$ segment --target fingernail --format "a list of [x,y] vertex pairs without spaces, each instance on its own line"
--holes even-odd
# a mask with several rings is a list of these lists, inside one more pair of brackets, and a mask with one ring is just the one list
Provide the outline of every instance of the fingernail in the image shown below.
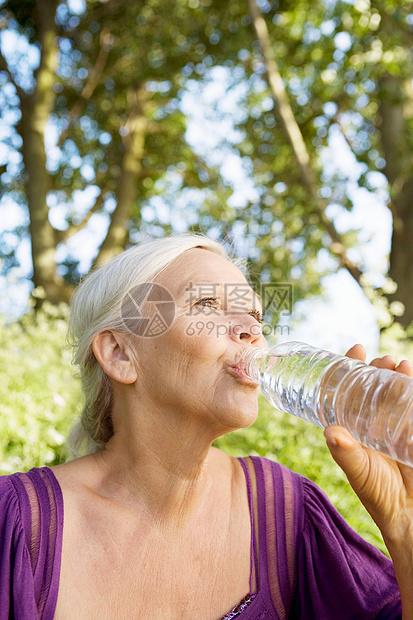
[[338,445],[337,441],[335,437],[330,435],[330,434],[326,429],[325,434],[326,443],[333,447],[335,447]]

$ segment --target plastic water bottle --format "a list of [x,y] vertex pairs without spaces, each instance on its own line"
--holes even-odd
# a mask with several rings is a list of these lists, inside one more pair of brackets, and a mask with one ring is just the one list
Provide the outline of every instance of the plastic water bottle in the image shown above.
[[265,398],[280,411],[289,413],[321,427],[336,424],[343,426],[361,443],[413,467],[413,378],[387,369],[378,369],[358,360],[352,359],[299,342],[287,342],[268,349],[250,347],[245,351],[238,365],[250,379],[258,383]]

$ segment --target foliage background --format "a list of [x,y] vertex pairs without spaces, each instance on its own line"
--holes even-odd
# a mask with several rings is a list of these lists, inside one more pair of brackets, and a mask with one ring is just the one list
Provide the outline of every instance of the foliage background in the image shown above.
[[[65,339],[67,327],[67,307],[64,303],[57,307],[47,304],[35,314],[30,313],[18,321],[0,326],[0,346],[2,353],[0,360],[0,475],[46,465],[51,466],[65,461],[69,456],[65,442],[69,429],[81,412],[82,396],[75,370],[71,363],[71,353]],[[220,438],[213,444],[233,456],[259,455],[272,459],[309,478],[322,488],[350,525],[367,540],[387,554],[380,532],[350,487],[344,474],[333,461],[325,444],[322,430],[289,415],[277,412],[261,397],[260,412],[256,422],[250,428],[239,430]],[[399,325],[393,325],[383,336],[384,346],[400,358],[407,356],[409,352],[404,332]]]
[[67,307],[63,304],[57,308],[48,305],[35,316],[33,312],[25,316],[20,320],[7,325],[3,323],[0,328],[0,473],[4,474],[27,470],[33,467],[56,464],[63,461],[68,457],[64,443],[69,429],[81,408],[82,398],[79,381],[74,377],[74,369],[71,365],[71,353],[65,342],[67,327],[66,319]]

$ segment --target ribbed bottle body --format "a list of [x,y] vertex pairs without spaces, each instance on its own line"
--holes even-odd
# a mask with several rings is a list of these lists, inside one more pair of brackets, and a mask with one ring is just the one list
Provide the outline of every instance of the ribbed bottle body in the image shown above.
[[362,362],[315,348],[300,342],[287,342],[270,349],[249,349],[243,360],[245,373],[259,384],[264,397],[277,409],[294,415],[321,427],[336,424],[346,427],[358,441],[395,459],[413,466],[413,380],[405,375],[388,370],[368,366]]
[[[336,423],[347,428],[358,441],[367,446],[377,450],[399,461],[413,466],[413,381],[411,377],[389,370],[366,366],[349,371],[343,378],[333,395],[332,406]],[[328,385],[328,379],[327,374],[324,379],[326,383],[320,386],[320,398],[326,401],[330,399],[331,389]]]

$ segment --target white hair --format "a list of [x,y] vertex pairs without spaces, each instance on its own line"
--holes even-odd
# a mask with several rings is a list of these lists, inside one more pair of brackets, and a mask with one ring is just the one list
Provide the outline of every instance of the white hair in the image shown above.
[[109,263],[86,276],[75,291],[71,301],[71,311],[69,325],[68,340],[74,348],[73,362],[79,366],[82,388],[85,398],[85,404],[79,421],[75,424],[70,433],[68,443],[72,454],[79,457],[81,453],[90,454],[103,447],[113,434],[112,414],[112,389],[108,378],[95,357],[92,348],[92,342],[96,335],[107,330],[127,331],[123,319],[125,315],[125,298],[130,290],[144,283],[152,282],[169,264],[187,250],[194,248],[203,248],[230,260],[238,267],[242,268],[242,261],[231,259],[223,245],[201,234],[195,233],[185,233],[148,241],[124,251],[113,259]]

